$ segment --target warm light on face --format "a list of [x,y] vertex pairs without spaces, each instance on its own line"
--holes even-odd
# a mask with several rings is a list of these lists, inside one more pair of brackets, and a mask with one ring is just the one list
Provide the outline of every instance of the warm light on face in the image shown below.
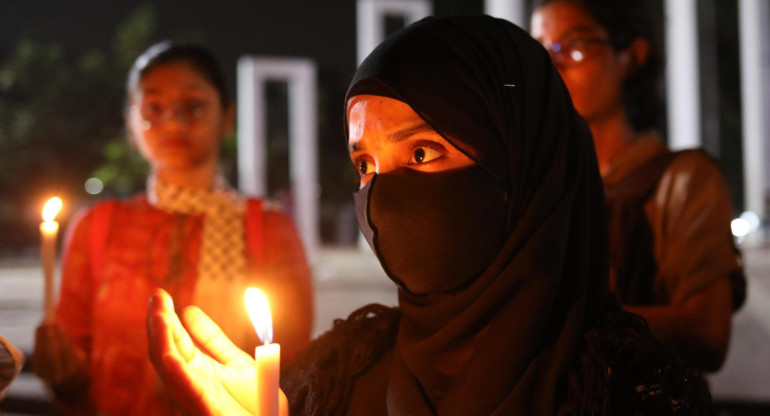
[[48,222],[53,221],[58,213],[61,209],[63,204],[61,199],[57,197],[53,197],[48,200],[44,206],[42,213],[42,217],[44,221]]
[[245,300],[248,312],[254,327],[261,342],[268,344],[272,342],[273,338],[273,332],[271,315],[268,301],[264,293],[258,289],[249,287],[245,293]]
[[402,168],[424,173],[442,172],[472,166],[476,161],[456,147],[425,121],[414,109],[404,102],[392,98],[363,94],[352,97],[348,102],[348,142],[351,160],[360,177],[361,188],[372,179],[375,173],[384,174]]

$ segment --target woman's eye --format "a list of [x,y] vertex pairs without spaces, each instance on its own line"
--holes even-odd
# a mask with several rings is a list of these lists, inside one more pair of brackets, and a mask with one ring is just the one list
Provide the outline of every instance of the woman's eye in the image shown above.
[[142,113],[154,116],[160,114],[164,112],[164,108],[160,103],[156,102],[149,102],[144,104],[141,108]]
[[205,112],[205,108],[206,104],[203,100],[186,100],[181,103],[182,112],[187,116],[191,118],[199,118],[203,116]]
[[374,172],[374,165],[365,159],[363,158],[358,158],[355,163],[359,174],[362,177]]
[[443,153],[437,150],[430,147],[424,146],[414,147],[409,163],[410,165],[414,164],[418,164],[427,163],[432,161],[444,155]]

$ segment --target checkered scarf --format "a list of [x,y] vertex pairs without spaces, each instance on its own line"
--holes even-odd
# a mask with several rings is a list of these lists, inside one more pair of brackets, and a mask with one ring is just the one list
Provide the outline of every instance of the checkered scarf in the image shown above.
[[152,175],[148,180],[147,188],[148,200],[151,205],[168,212],[187,215],[204,215],[201,248],[193,303],[203,310],[237,343],[241,335],[233,317],[246,314],[242,306],[243,291],[245,287],[246,257],[244,224],[245,200],[220,176],[216,177],[212,190],[180,187],[163,181]]

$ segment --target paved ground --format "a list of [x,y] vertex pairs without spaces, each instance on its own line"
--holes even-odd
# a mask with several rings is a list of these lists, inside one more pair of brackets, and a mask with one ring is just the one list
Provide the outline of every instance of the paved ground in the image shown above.
[[770,403],[770,248],[744,250],[744,254],[749,285],[746,304],[734,317],[730,349],[724,367],[710,379],[713,394],[717,399],[737,401],[755,401]]
[[[748,300],[744,308],[735,316],[733,337],[728,359],[722,370],[710,379],[713,392],[716,400],[745,403],[770,403],[770,248],[744,250],[750,284]],[[372,255],[345,249],[325,249],[318,253],[314,262],[317,316],[314,331],[316,335],[329,328],[335,318],[346,316],[357,307],[373,302],[396,305],[396,295],[394,287],[385,276]],[[0,333],[26,353],[32,350],[34,329],[41,317],[42,276],[35,262],[0,263]],[[47,398],[41,383],[30,372],[24,372],[13,384],[8,394],[8,400],[0,409],[6,409],[5,415],[24,414],[47,414],[49,408],[38,405]],[[18,413],[8,413],[8,404],[13,404]],[[20,411],[31,403],[27,413]],[[730,414],[740,415],[745,413],[735,412]]]

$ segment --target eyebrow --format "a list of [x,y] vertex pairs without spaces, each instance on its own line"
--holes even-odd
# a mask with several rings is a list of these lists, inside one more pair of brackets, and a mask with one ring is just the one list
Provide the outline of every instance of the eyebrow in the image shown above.
[[597,31],[597,30],[601,30],[601,27],[588,25],[590,26],[583,25],[585,26],[578,26],[571,28],[563,33],[559,40],[559,42],[566,38],[577,35],[584,35],[593,33]]
[[[391,133],[386,136],[387,141],[391,143],[395,143],[403,141],[418,133],[429,132],[436,132],[430,125],[423,121],[418,123]],[[359,141],[349,147],[350,152],[354,152],[365,149],[365,146],[361,146],[360,141]]]
[[[187,85],[183,87],[183,92],[194,92],[203,90],[203,86],[198,83],[193,83]],[[149,88],[143,89],[141,91],[143,95],[147,95],[160,94],[163,90],[159,88]]]

